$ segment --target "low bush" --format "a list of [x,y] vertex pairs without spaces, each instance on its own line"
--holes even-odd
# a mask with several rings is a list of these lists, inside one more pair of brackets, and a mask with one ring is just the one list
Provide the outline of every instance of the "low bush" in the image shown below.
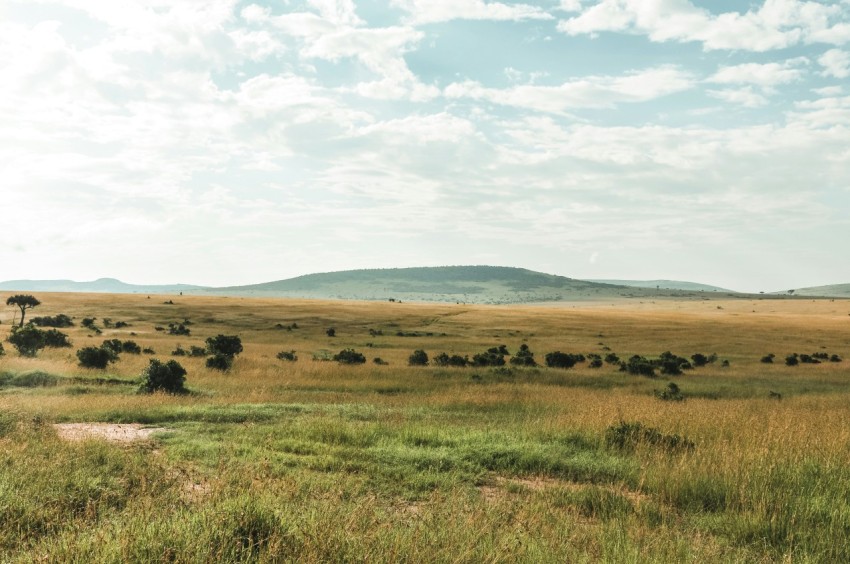
[[670,452],[694,449],[694,443],[685,437],[675,434],[665,434],[654,428],[646,427],[638,422],[630,423],[622,421],[617,425],[607,428],[605,435],[606,446],[622,450],[632,450],[642,444],[654,446]]
[[6,340],[14,346],[21,356],[28,357],[35,357],[39,351],[46,346],[44,332],[40,330],[32,324],[28,324],[22,327],[16,326],[12,328],[12,332]]
[[173,394],[186,393],[185,385],[186,370],[177,362],[173,360],[163,363],[157,359],[151,359],[149,366],[141,373],[142,383],[139,392],[148,393],[153,393],[159,391]]
[[207,368],[223,371],[228,371],[232,366],[234,357],[222,354],[215,354],[215,355],[208,357],[205,364]]
[[104,346],[98,347],[91,346],[80,349],[76,353],[80,365],[87,368],[101,369],[105,369],[109,363],[113,363],[118,359],[118,355],[110,348]]
[[327,329],[326,330],[326,335],[329,337],[335,337],[336,333],[335,330],[336,329],[332,327]]
[[141,354],[142,350],[140,346],[133,341],[129,340],[123,342],[121,346],[121,351],[125,353],[132,354]]
[[382,366],[390,364],[379,357],[376,357],[373,359],[373,363],[377,365],[382,365]]
[[535,361],[533,352],[529,348],[527,344],[522,344],[517,352],[510,360],[510,364],[517,366],[536,366],[537,362]]
[[44,343],[46,347],[57,348],[67,348],[72,346],[72,344],[69,340],[68,335],[56,329],[50,329],[43,332]]
[[283,351],[279,352],[276,356],[279,360],[283,360],[292,361],[292,362],[297,361],[298,357],[296,355],[294,350],[289,351]]
[[31,320],[33,324],[39,327],[67,328],[73,326],[72,318],[64,314],[59,314],[55,316],[48,316],[36,317]]
[[769,364],[774,362],[775,354],[771,353],[762,357],[760,360],[761,363],[764,363]]
[[467,357],[455,354],[451,356],[444,352],[434,357],[433,361],[434,365],[442,367],[450,366],[457,367],[464,367],[471,363]]
[[609,353],[605,356],[604,360],[606,363],[613,364],[617,364],[620,362],[620,358],[614,353]]
[[558,351],[545,354],[545,360],[546,366],[556,368],[562,368],[566,369],[571,368],[576,364],[585,360],[584,356],[579,354],[565,353]]
[[630,374],[651,377],[655,377],[655,364],[651,361],[640,355],[634,355],[626,362],[621,363],[621,371],[625,371]]
[[788,366],[795,366],[799,364],[799,360],[798,356],[795,352],[794,354],[788,355],[785,359],[785,364]]
[[179,344],[174,351],[172,351],[171,355],[174,356],[186,356],[188,355],[187,350],[183,349]]
[[144,348],[142,351],[143,354],[148,354],[153,355],[151,354],[156,354],[154,349],[150,348]]
[[168,333],[171,335],[181,335],[188,336],[192,333],[185,323],[169,323],[168,328]]
[[205,347],[201,347],[192,345],[189,350],[188,355],[192,357],[205,357],[209,355],[208,351]]
[[350,348],[341,351],[337,354],[333,356],[333,360],[343,364],[362,364],[366,362],[366,359],[364,355]]
[[427,366],[429,363],[429,359],[427,353],[423,350],[416,350],[408,357],[408,364],[411,366]]
[[682,393],[678,385],[673,382],[669,382],[665,390],[661,391],[656,391],[655,393],[658,398],[665,401],[682,401],[686,398]]
[[102,346],[104,348],[106,348],[114,352],[116,355],[121,353],[123,348],[123,344],[121,340],[117,339],[109,339],[103,341]]
[[243,352],[243,346],[240,337],[235,335],[229,336],[220,334],[216,336],[206,339],[206,347],[208,352],[213,355],[222,355],[232,358]]
[[501,353],[499,348],[493,347],[483,353],[475,354],[472,359],[471,364],[476,367],[493,366],[504,366],[505,364],[504,353]]

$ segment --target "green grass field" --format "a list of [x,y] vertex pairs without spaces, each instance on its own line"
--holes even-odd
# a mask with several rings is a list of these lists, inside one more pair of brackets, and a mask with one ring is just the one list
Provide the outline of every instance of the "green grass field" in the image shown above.
[[[0,561],[122,562],[131,561],[208,562],[256,561],[621,562],[850,562],[850,303],[839,300],[624,301],[543,306],[483,306],[78,294],[38,294],[43,304],[27,315],[72,315],[71,348],[42,350],[36,358],[21,358],[7,342],[0,368]],[[570,369],[407,366],[414,349],[470,356],[503,343],[512,353],[526,343],[540,364],[548,351],[656,357],[663,352],[717,354],[717,361],[676,376],[645,377],[626,374],[610,363],[593,370],[586,361]],[[62,440],[53,423],[137,423],[162,429],[151,440],[128,443]],[[178,344],[186,350],[217,334],[240,335],[245,349],[228,373],[206,369],[203,358],[171,357]],[[138,394],[138,377],[151,358],[178,360],[187,370],[188,395]],[[131,339],[157,354],[127,355],[104,371],[80,368],[74,351],[112,338]],[[839,354],[845,361],[787,367],[782,360],[791,352]],[[352,347],[366,356],[368,363],[353,367],[319,359]],[[662,401],[655,396],[673,380],[686,401]],[[174,336],[154,329],[187,320],[192,335]],[[0,315],[0,339],[9,334],[13,309]],[[96,317],[101,335],[80,326],[82,317]],[[295,350],[296,362],[276,359],[277,352]],[[120,329],[105,328],[103,318],[130,324]],[[774,365],[759,362],[768,352],[777,355]]]

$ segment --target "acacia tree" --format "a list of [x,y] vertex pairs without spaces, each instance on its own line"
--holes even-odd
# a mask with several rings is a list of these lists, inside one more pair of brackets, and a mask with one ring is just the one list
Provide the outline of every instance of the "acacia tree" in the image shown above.
[[6,305],[13,305],[19,307],[21,311],[20,327],[23,327],[26,310],[33,308],[41,304],[41,303],[38,299],[31,295],[15,295],[7,299]]

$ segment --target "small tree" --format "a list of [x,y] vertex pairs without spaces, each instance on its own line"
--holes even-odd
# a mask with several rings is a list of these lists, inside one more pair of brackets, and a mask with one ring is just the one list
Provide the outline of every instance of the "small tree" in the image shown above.
[[38,299],[31,295],[16,295],[8,298],[5,304],[16,306],[21,310],[21,317],[19,327],[23,327],[26,311],[27,309],[31,309],[41,304],[41,303]]
[[187,372],[179,363],[173,360],[163,363],[157,359],[151,359],[149,366],[141,373],[142,383],[139,391],[143,393],[153,393],[157,391],[161,391],[172,394],[187,393],[184,385]]
[[362,364],[366,362],[366,359],[364,355],[352,349],[345,349],[333,356],[333,360],[343,364]]
[[429,362],[428,354],[423,350],[416,350],[409,356],[408,363],[411,366],[427,366]]
[[211,355],[224,355],[232,358],[241,353],[243,349],[240,337],[236,336],[227,336],[219,334],[215,337],[207,338],[206,343],[207,349]]
[[8,340],[18,351],[21,356],[30,357],[36,356],[37,352],[46,346],[44,333],[32,324],[25,325],[27,326],[13,328]]

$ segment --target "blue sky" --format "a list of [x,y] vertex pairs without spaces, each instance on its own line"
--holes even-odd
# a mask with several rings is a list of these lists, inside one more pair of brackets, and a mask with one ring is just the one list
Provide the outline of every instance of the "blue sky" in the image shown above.
[[4,223],[0,240],[1,279],[117,277],[135,283],[243,284],[334,270],[460,264],[515,265],[576,278],[683,279],[756,292],[849,281],[850,199],[850,1],[553,0],[527,3],[474,0],[281,0],[266,2],[226,0],[0,0],[0,205]]

